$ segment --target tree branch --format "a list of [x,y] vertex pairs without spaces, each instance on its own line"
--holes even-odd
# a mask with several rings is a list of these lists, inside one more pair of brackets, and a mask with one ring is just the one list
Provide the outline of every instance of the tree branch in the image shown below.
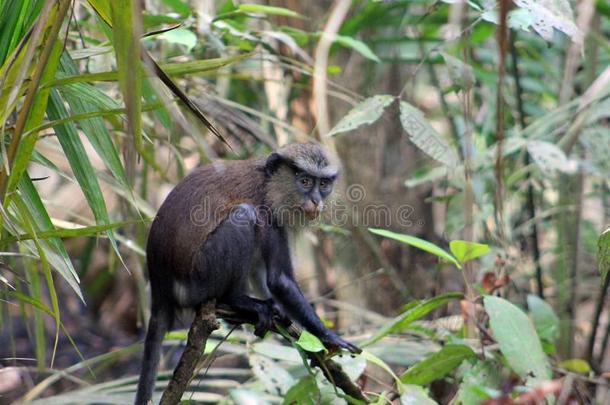
[[[202,354],[210,334],[219,327],[217,317],[233,324],[249,324],[256,325],[258,321],[257,317],[251,314],[238,312],[222,306],[216,307],[214,302],[209,302],[199,306],[188,334],[187,344],[170,381],[160,401],[160,405],[173,405],[179,402],[190,381]],[[339,388],[347,395],[356,400],[368,403],[368,399],[361,390],[342,369],[340,365],[331,359],[317,353],[305,352],[307,357],[311,361],[311,365],[319,368],[330,383]],[[293,324],[286,324],[285,320],[275,317],[272,332],[279,333],[278,325],[284,327],[292,338],[298,339],[302,330]]]
[[186,347],[175,369],[172,377],[160,401],[160,405],[173,405],[179,402],[191,379],[196,366],[200,359],[210,334],[220,327],[214,314],[215,308],[215,302],[211,301],[200,305],[197,309],[196,314],[189,330]]

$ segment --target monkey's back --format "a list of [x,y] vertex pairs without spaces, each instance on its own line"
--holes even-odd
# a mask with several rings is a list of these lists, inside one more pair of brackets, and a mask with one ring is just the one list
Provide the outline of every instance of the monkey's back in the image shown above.
[[264,169],[265,161],[264,157],[240,161],[221,161],[198,168],[182,180],[169,194],[161,206],[151,226],[147,244],[147,263],[152,284],[163,283],[172,279],[187,280],[192,269],[195,254],[200,250],[208,237],[226,217],[233,207],[242,203],[247,203],[256,206],[263,205],[265,177]]

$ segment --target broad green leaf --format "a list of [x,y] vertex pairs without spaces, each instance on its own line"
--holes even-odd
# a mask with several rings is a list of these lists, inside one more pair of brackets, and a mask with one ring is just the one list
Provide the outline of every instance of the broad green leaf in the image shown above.
[[88,0],[88,2],[93,8],[100,18],[109,26],[111,26],[111,9],[110,2],[113,0]]
[[424,114],[417,108],[404,101],[400,101],[400,119],[402,127],[408,134],[411,141],[426,154],[450,168],[455,168],[458,163],[458,157],[456,152],[452,146],[433,128],[425,118]]
[[454,240],[450,242],[450,248],[451,252],[459,262],[463,264],[474,259],[484,255],[488,253],[490,249],[488,245],[484,244],[461,240]]
[[276,360],[295,363],[300,363],[302,359],[298,350],[292,346],[286,346],[274,341],[267,340],[263,340],[252,345],[252,351],[257,354]]
[[532,159],[539,167],[544,174],[550,177],[554,176],[561,172],[569,174],[576,172],[578,164],[577,161],[569,159],[565,154],[561,148],[554,144],[548,142],[531,140],[527,144],[527,150]]
[[554,40],[554,29],[561,31],[567,35],[578,44],[582,44],[583,40],[583,34],[576,24],[570,4],[569,0],[541,1],[532,2],[527,0],[515,0],[515,5],[524,10],[532,15],[532,27],[541,37],[550,42]]
[[333,136],[337,134],[355,129],[363,125],[373,123],[379,119],[383,113],[386,107],[390,105],[394,100],[394,96],[388,95],[376,95],[365,100],[358,104],[347,113],[327,135],[328,136]]
[[367,346],[377,341],[390,334],[404,329],[413,322],[421,318],[437,308],[453,300],[464,298],[462,293],[446,293],[418,303],[408,307],[406,311],[394,318],[389,324],[384,326],[371,338],[367,341],[361,344],[361,348]]
[[497,389],[501,386],[503,379],[498,366],[495,362],[488,360],[483,361],[478,361],[470,368],[465,372],[459,387],[458,395],[458,403],[465,405],[474,404],[479,404],[488,399],[492,398],[491,393],[500,393]]
[[[232,400],[228,403],[241,404],[264,405],[271,405],[272,403],[268,401],[261,398],[261,394],[260,390],[249,389],[243,388],[236,388],[234,389],[230,389],[228,396],[224,398],[224,401],[213,401],[219,403],[224,403],[228,399]],[[190,394],[188,398],[191,398]],[[192,398],[193,400],[196,398]]]
[[434,381],[443,378],[456,368],[465,360],[475,357],[477,356],[470,347],[463,345],[446,345],[439,351],[431,355],[408,369],[400,378],[404,384],[426,385]]
[[365,370],[367,366],[367,358],[359,354],[339,354],[332,357],[333,361],[339,365],[343,370],[350,380],[355,381],[360,377]]
[[491,329],[502,353],[513,370],[526,381],[527,386],[533,386],[552,377],[552,373],[548,358],[544,353],[539,338],[531,321],[523,311],[505,299],[492,296],[484,296],[484,303],[485,309],[489,316]]
[[545,301],[536,295],[531,294],[527,296],[527,304],[536,330],[540,338],[548,342],[553,343],[558,339],[560,330],[560,320],[554,312],[552,307]]
[[443,52],[442,55],[444,59],[450,75],[451,79],[455,85],[464,90],[468,90],[472,88],[476,81],[473,68],[469,65],[465,63],[461,60],[451,55],[447,54]]
[[183,45],[186,47],[186,52],[189,53],[196,46],[197,42],[197,36],[193,32],[188,29],[180,27],[163,33],[156,37],[169,43]]
[[290,17],[303,18],[300,14],[292,10],[285,8],[281,7],[269,6],[258,4],[240,4],[237,9],[239,11],[245,13],[256,13],[270,15],[274,15]]
[[447,251],[428,241],[409,235],[401,234],[386,230],[373,228],[369,228],[369,231],[373,233],[381,236],[399,241],[430,253],[453,264],[457,267],[461,269],[461,265],[459,261]]
[[349,36],[337,35],[333,35],[334,42],[348,48],[350,48],[356,51],[366,58],[374,61],[380,63],[381,61],[377,55],[369,48],[367,44],[361,41]]
[[420,386],[416,385],[408,384],[404,384],[404,391],[400,397],[400,405],[436,405],[437,402],[430,398],[428,394],[427,390]]
[[163,0],[163,3],[170,7],[178,13],[185,17],[191,15],[192,11],[188,3],[182,0]]
[[310,352],[314,352],[327,351],[325,347],[321,341],[315,336],[307,331],[304,330],[301,334],[299,338],[295,343],[296,345],[300,347],[304,350]]
[[277,395],[285,395],[288,391],[295,383],[294,377],[285,369],[269,358],[254,354],[249,354],[249,360],[252,371],[257,378],[262,382],[267,392]]
[[302,378],[294,385],[290,388],[284,397],[282,405],[292,405],[296,404],[303,405],[317,405],[319,402],[320,391],[317,385],[316,379],[313,376],[309,375]]
[[127,111],[129,135],[133,137],[134,144],[137,151],[142,151],[142,122],[141,118],[142,94],[142,83],[143,77],[140,54],[141,53],[140,40],[142,23],[141,16],[135,2],[139,0],[114,0],[110,2],[111,8],[113,35],[113,45],[115,49],[116,56],[119,85]]
[[587,361],[580,359],[575,358],[571,359],[564,360],[559,363],[559,367],[563,368],[567,370],[581,374],[588,375],[592,371],[591,367]]
[[601,234],[598,240],[598,247],[597,258],[599,270],[601,274],[603,283],[604,283],[610,272],[610,227]]

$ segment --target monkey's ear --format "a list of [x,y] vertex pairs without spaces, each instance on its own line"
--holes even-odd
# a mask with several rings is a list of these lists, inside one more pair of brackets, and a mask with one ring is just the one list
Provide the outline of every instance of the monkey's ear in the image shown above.
[[265,166],[265,172],[267,176],[270,176],[274,174],[279,168],[283,161],[283,159],[278,153],[274,152],[267,159]]

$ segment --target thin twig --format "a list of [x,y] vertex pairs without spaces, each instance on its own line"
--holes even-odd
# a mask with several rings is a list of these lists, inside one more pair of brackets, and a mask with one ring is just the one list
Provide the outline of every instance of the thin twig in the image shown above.
[[[526,207],[528,220],[532,222],[532,228],[529,236],[531,245],[537,283],[537,293],[540,298],[544,298],[544,289],[542,269],[540,263],[540,251],[538,239],[538,228],[535,219],[536,217],[534,195],[534,189],[531,177],[531,173],[528,169],[526,173],[527,193],[527,197]],[[518,66],[518,56],[515,44],[517,32],[509,36],[511,37],[509,42],[512,64],[513,75],[515,82],[516,101],[519,124],[522,131],[526,127],[525,118],[525,114],[523,104],[523,92]],[[525,153],[525,163],[526,167],[530,165],[530,158],[529,153]]]
[[[601,315],[603,311],[606,298],[610,284],[610,277],[606,277],[603,285],[600,290],[598,298],[596,303],[595,314],[593,318],[593,322],[591,332],[587,346],[586,359],[591,365],[592,362],[593,354],[597,332],[599,327]],[[594,369],[598,367],[603,359],[601,356],[599,359],[599,364],[593,364]]]

